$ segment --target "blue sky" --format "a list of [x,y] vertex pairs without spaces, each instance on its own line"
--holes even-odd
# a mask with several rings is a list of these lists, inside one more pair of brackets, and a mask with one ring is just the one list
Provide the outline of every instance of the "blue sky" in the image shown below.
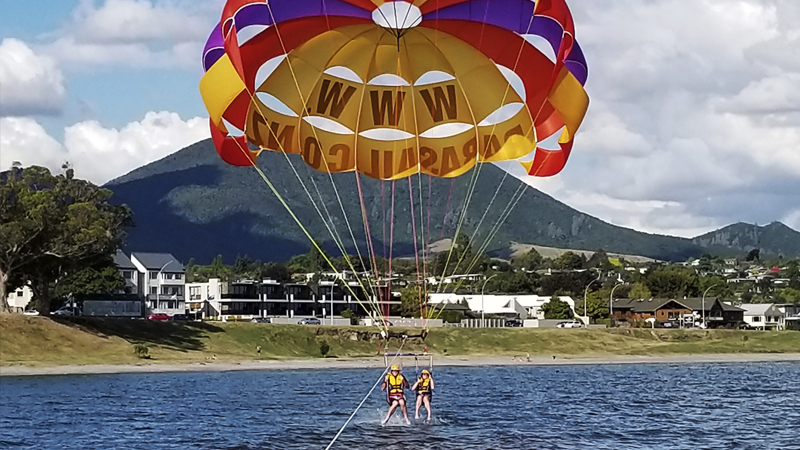
[[[73,64],[64,68],[68,86],[65,105],[61,114],[44,118],[42,123],[48,131],[56,135],[63,133],[63,128],[73,123],[88,120],[97,120],[106,126],[118,128],[140,119],[149,111],[173,111],[184,117],[200,116],[206,113],[196,85],[202,73],[198,55],[196,68],[184,66],[154,69],[147,66],[124,66],[112,65],[88,68]],[[56,39],[62,29],[70,24],[74,12],[82,2],[75,0],[36,0],[30,1],[0,0],[0,10],[4,11],[0,18],[0,38],[12,38],[22,40],[33,46],[46,45]],[[87,3],[100,6],[105,2],[95,1]],[[214,17],[209,17],[210,24]]]
[[[763,224],[778,220],[800,230],[800,1],[794,0],[617,0],[610,2],[571,0],[578,38],[588,59],[590,107],[567,168],[557,177],[532,180],[532,185],[575,208],[615,224],[650,232],[692,236],[739,221]],[[0,0],[0,166],[7,167],[14,161],[57,168],[68,159],[80,176],[100,184],[209,136],[206,114],[197,87],[201,76],[200,51],[211,28],[217,21],[225,0]]]

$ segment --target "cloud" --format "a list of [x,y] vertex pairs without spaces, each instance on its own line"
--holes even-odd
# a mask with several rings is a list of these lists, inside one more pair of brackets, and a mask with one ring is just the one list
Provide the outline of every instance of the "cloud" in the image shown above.
[[70,27],[78,41],[103,45],[114,44],[129,44],[164,41],[175,42],[191,42],[208,35],[210,30],[208,26],[209,21],[191,13],[191,9],[182,10],[177,5],[163,2],[155,3],[145,0],[109,0],[98,8],[91,2],[82,2],[75,11]]
[[193,143],[209,137],[207,118],[195,118],[184,121],[177,114],[168,112],[150,112],[140,121],[131,123],[120,129],[106,128],[96,121],[81,122],[65,128],[63,143],[56,142],[35,120],[28,118],[0,118],[0,142],[4,151],[0,155],[0,166],[7,168],[15,161],[21,162],[24,166],[41,165],[57,171],[65,161],[69,161],[75,170],[76,176],[87,179],[97,184],[102,184],[134,169],[157,160]]
[[55,39],[42,49],[73,70],[89,70],[100,67],[117,68],[121,66],[139,68],[191,67],[199,69],[199,56],[206,38],[220,16],[221,2],[215,0],[173,1],[157,0],[108,0],[97,6],[94,1],[83,0],[74,11],[71,18],[61,29],[54,33]]
[[575,207],[616,224],[649,231],[691,236],[738,221],[766,223],[776,220],[798,221],[796,209],[800,201],[800,49],[800,3],[791,0],[743,1],[622,0],[614,2],[572,2],[578,39],[588,58],[590,77],[586,87],[592,100],[585,123],[577,135],[575,149],[565,170],[552,180],[533,180],[530,184]]
[[16,39],[6,38],[0,44],[0,116],[23,116],[37,114],[55,115],[61,112],[66,91],[63,75],[54,59],[36,53],[24,43]]

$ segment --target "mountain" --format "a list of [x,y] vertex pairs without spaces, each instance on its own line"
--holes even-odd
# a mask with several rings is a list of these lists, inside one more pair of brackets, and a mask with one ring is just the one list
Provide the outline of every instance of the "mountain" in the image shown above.
[[[410,181],[384,182],[360,177],[366,215],[376,254],[382,256],[393,232],[393,256],[414,255],[414,235],[424,234],[429,242],[454,237],[471,181],[476,178],[475,187],[465,214],[461,231],[471,235],[478,228],[474,241],[476,246],[484,240],[504,211],[511,206],[516,192],[522,192],[519,200],[487,247],[487,251],[507,255],[512,242],[573,249],[603,250],[667,260],[682,260],[705,253],[700,245],[688,239],[644,233],[612,225],[577,211],[543,193],[525,185],[495,166],[489,164],[455,180],[413,176]],[[127,248],[132,250],[170,252],[186,263],[190,257],[205,264],[220,253],[229,262],[239,254],[268,261],[281,261],[310,250],[308,239],[253,168],[229,166],[219,159],[210,141],[202,141],[108,183],[116,202],[127,204],[134,212],[136,226],[130,231]],[[363,251],[365,231],[357,180],[353,173],[329,175],[312,171],[298,157],[265,151],[258,160],[260,167],[308,231],[327,250],[335,251],[336,246],[321,217],[330,218],[331,229],[340,236],[351,253],[355,247],[349,228]],[[395,201],[393,230],[390,218],[393,187]],[[412,228],[412,204],[416,226]]]
[[780,255],[791,258],[800,257],[800,232],[796,231],[780,222],[774,222],[765,226],[759,226],[740,222],[697,237],[692,240],[695,244],[711,249],[723,248],[743,252],[748,252],[756,248],[761,249],[761,254],[774,255]]

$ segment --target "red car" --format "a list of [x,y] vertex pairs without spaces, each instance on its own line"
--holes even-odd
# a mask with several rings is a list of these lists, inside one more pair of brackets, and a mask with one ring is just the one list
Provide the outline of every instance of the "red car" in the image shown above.
[[168,321],[170,320],[170,316],[166,314],[153,314],[148,316],[148,320],[155,321]]

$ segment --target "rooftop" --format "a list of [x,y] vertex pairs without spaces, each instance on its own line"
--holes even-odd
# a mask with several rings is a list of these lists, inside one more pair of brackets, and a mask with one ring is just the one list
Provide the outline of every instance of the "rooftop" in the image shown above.
[[165,272],[180,273],[184,273],[185,269],[183,265],[178,262],[177,258],[170,254],[166,253],[149,253],[135,252],[131,254],[131,259],[137,261],[148,270],[157,270]]

